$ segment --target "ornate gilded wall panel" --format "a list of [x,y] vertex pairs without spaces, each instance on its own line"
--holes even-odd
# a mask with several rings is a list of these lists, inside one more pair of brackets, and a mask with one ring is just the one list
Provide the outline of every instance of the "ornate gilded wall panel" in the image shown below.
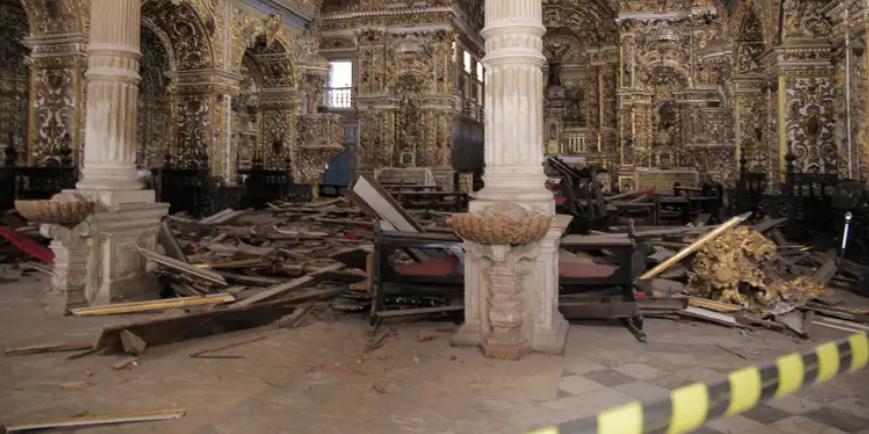
[[204,21],[190,2],[178,3],[167,0],[149,0],[142,5],[142,15],[149,18],[167,34],[172,44],[172,50],[176,56],[179,70],[189,70],[207,68],[215,65],[214,56],[210,35],[214,33],[216,25],[209,14]]
[[212,146],[212,131],[214,127],[211,112],[216,102],[212,96],[201,94],[182,94],[177,97],[175,110],[178,114],[176,121],[176,140],[171,149],[171,153],[174,163],[179,167],[187,167],[192,168],[196,167],[208,157],[208,151]]
[[814,173],[835,173],[837,169],[837,154],[833,136],[834,126],[834,105],[836,98],[836,87],[833,79],[826,77],[788,77],[783,79],[785,83],[785,117],[787,138],[791,145],[791,150],[797,157],[795,163],[797,172]]
[[71,148],[78,162],[83,144],[84,96],[84,84],[85,58],[82,52],[80,56],[70,57],[46,57],[34,59],[30,98],[30,125],[28,163],[38,166],[44,164],[47,159],[59,156],[62,148]]
[[19,0],[26,10],[30,24],[30,28],[33,36],[81,34],[87,34],[89,29],[90,11],[90,0]]
[[[769,152],[770,135],[777,137],[773,130],[769,130],[767,123],[768,119],[767,111],[768,103],[765,95],[758,90],[757,93],[740,95],[736,96],[737,114],[737,128],[738,134],[736,138],[737,144],[740,154],[740,158],[745,157],[747,161],[747,168],[754,172],[766,172],[771,162]],[[738,167],[737,162],[733,161],[734,167]]]

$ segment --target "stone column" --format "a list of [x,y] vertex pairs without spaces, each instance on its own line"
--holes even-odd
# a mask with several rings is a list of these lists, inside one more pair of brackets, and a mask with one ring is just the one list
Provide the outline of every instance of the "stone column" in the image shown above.
[[[483,61],[486,67],[485,164],[484,187],[470,203],[470,213],[480,213],[492,206],[509,202],[546,215],[554,215],[555,207],[552,193],[546,189],[543,168],[543,72],[542,37],[546,31],[542,23],[542,0],[486,0],[486,26],[482,33],[486,41],[487,55]],[[529,351],[563,353],[568,324],[558,310],[558,241],[570,218],[557,218],[544,239],[522,247],[528,250],[523,263],[525,274],[521,276],[521,302],[513,314],[520,316],[523,341],[514,344],[527,346]],[[465,323],[452,341],[457,345],[481,345],[488,354],[486,338],[496,326],[487,308],[494,295],[492,285],[485,277],[492,264],[483,255],[475,254],[474,244],[466,241],[465,274]]]
[[85,190],[141,190],[142,184],[137,180],[135,163],[136,153],[137,104],[139,75],[141,13],[141,0],[92,0],[91,5],[91,24],[88,50],[87,91],[87,107],[83,177],[76,187]]
[[[154,203],[154,190],[143,190],[136,176],[137,101],[139,76],[140,0],[91,0],[87,97],[87,107],[83,175],[74,192],[94,200],[97,204],[95,213],[87,219],[89,226],[87,240],[67,235],[62,231],[53,235],[55,242],[52,247],[61,254],[55,266],[58,270],[82,274],[82,257],[87,256],[87,273],[83,295],[89,304],[104,304],[125,299],[154,298],[160,289],[155,277],[147,272],[147,263],[137,252],[136,246],[154,249],[161,219],[168,212],[168,204]],[[81,302],[81,282],[68,276],[66,293],[77,297],[66,297],[66,305]]]
[[542,23],[542,0],[486,0],[486,25],[482,32],[486,42],[486,56],[483,61],[486,67],[485,116],[485,186],[476,197],[482,201],[517,201],[548,214],[554,214],[553,195],[544,187],[545,179],[543,168],[543,79],[542,66],[547,62],[542,52],[542,38],[546,30]]

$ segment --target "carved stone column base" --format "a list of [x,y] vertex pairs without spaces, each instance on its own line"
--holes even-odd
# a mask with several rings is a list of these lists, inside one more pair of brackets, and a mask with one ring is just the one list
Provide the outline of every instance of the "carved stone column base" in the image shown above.
[[518,360],[529,354],[531,352],[531,348],[526,341],[516,342],[500,342],[496,340],[491,340],[488,338],[484,338],[481,347],[485,357],[506,360]]
[[531,349],[535,352],[550,354],[564,354],[569,327],[569,323],[560,312],[555,312],[551,319],[553,323],[552,328],[544,329],[536,328],[534,332]]
[[53,239],[49,246],[54,254],[54,261],[53,274],[47,299],[48,310],[53,314],[64,315],[69,308],[88,306],[88,302],[85,294],[89,263],[90,244],[89,239],[91,231],[88,223],[84,222],[74,227],[46,224],[41,226],[42,235]]
[[156,249],[157,237],[161,220],[168,212],[168,204],[160,203],[121,203],[109,210],[95,213],[91,218],[95,233],[91,255],[98,272],[89,274],[86,295],[91,305],[105,304],[125,300],[156,298],[159,293],[159,285],[155,276],[148,272],[147,261],[137,252],[136,245],[152,250]]

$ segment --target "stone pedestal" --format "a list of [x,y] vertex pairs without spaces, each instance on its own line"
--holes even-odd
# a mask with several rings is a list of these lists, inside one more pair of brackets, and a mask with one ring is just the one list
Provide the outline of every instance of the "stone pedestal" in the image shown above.
[[[545,58],[541,51],[545,28],[542,23],[542,0],[487,0],[485,5],[486,25],[482,33],[486,41],[487,54],[483,62],[486,67],[485,160],[484,188],[474,196],[469,207],[471,213],[483,213],[490,207],[506,203],[516,204],[530,211],[554,216],[555,206],[552,193],[545,188],[545,175],[543,169],[543,67]],[[568,326],[558,310],[558,243],[570,217],[556,218],[552,227],[543,239],[514,249],[521,252],[523,270],[520,274],[516,297],[523,302],[511,304],[516,309],[508,314],[510,303],[502,304],[499,312],[493,318],[489,301],[499,291],[487,277],[493,263],[475,242],[465,242],[465,324],[453,339],[453,343],[459,345],[482,345],[487,353],[495,352],[489,332],[504,318],[522,316],[522,340],[513,343],[527,351],[562,353]]]
[[[487,246],[469,241],[465,241],[465,322],[451,342],[458,346],[481,346],[487,355],[503,358],[509,353],[520,356],[532,351],[555,354],[563,353],[569,324],[558,311],[558,244],[572,217],[559,215],[554,218],[553,225],[543,239],[527,245],[510,248],[505,246]],[[504,319],[521,322],[521,334],[508,345],[504,345],[506,333],[491,334],[491,330],[504,329]],[[502,276],[506,272],[514,275],[517,279],[516,292],[498,287],[490,276],[493,271],[495,276]],[[500,284],[504,283],[504,278],[496,277]],[[493,304],[499,307],[492,312]]]
[[87,277],[89,273],[89,263],[91,226],[87,221],[73,227],[49,224],[43,224],[40,229],[42,235],[52,240],[49,246],[54,254],[54,268],[50,286],[49,309],[53,312],[61,314],[71,308],[87,306],[89,304],[86,295]]
[[[53,239],[50,246],[55,255],[54,274],[51,282],[52,294],[49,303],[53,311],[62,312],[70,308],[133,300],[158,298],[160,287],[155,277],[149,271],[146,262],[137,251],[136,245],[155,250],[161,219],[168,213],[168,204],[151,202],[117,202],[107,207],[105,202],[100,202],[99,209],[84,222],[74,227],[55,225],[43,225],[42,234]],[[98,196],[79,191],[74,192],[99,200]],[[114,195],[114,201],[123,200],[121,195]],[[136,192],[148,193],[147,189]]]

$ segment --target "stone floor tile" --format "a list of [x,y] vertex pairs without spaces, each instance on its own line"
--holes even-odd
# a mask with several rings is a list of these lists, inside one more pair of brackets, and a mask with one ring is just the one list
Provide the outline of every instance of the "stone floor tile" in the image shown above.
[[[826,406],[820,409],[805,413],[804,416],[822,424],[834,427],[847,432],[854,432],[862,429],[869,428],[869,420],[865,417],[861,417],[837,408],[829,407]],[[862,414],[865,415],[869,414],[869,408]]]
[[654,379],[647,381],[650,383],[664,388],[670,390],[676,389],[676,388],[690,384],[694,382],[677,375],[673,374]]
[[569,361],[564,370],[570,373],[581,375],[589,372],[602,370],[607,369],[606,367],[597,363],[591,361],[587,359],[580,357]]
[[597,390],[591,391],[578,396],[588,402],[590,406],[597,409],[597,411],[602,411],[614,407],[630,403],[636,401],[635,398],[611,388],[604,388]]
[[571,375],[573,376],[562,377],[558,388],[571,395],[580,395],[589,392],[605,388],[605,386],[601,384],[578,375]]
[[781,431],[791,434],[844,434],[845,432],[833,427],[816,421],[804,416],[792,416],[771,424],[771,426]]
[[815,410],[819,409],[823,406],[815,402],[798,396],[791,395],[769,401],[767,404],[772,407],[779,409],[794,415],[800,415]]
[[750,419],[740,415],[718,419],[707,423],[706,426],[725,434],[784,434],[782,433],[793,434],[787,431],[781,431],[772,427]]
[[691,433],[692,434],[724,434],[722,432],[706,426],[701,426],[701,427]]
[[615,370],[639,380],[650,380],[667,375],[668,373],[648,364],[640,363],[631,363],[618,366],[613,368]]
[[747,411],[741,414],[742,416],[767,425],[789,417],[795,415],[764,403],[762,403]]
[[[849,397],[825,404],[825,406],[841,410],[852,414],[859,417],[866,417],[869,413],[869,401],[859,399],[853,397]],[[866,429],[869,429],[868,425]]]
[[614,389],[621,392],[643,401],[649,401],[666,398],[667,398],[671,390],[657,385],[640,381],[633,382],[615,386]]
[[576,395],[543,403],[542,406],[552,410],[563,411],[574,416],[571,418],[560,418],[560,420],[576,419],[595,415],[601,411],[617,406],[636,401],[633,397],[609,388],[603,388],[578,395]]
[[635,381],[635,378],[624,374],[618,371],[611,369],[603,369],[605,370],[594,371],[583,374],[583,377],[587,378],[608,387],[612,387],[628,383]]

